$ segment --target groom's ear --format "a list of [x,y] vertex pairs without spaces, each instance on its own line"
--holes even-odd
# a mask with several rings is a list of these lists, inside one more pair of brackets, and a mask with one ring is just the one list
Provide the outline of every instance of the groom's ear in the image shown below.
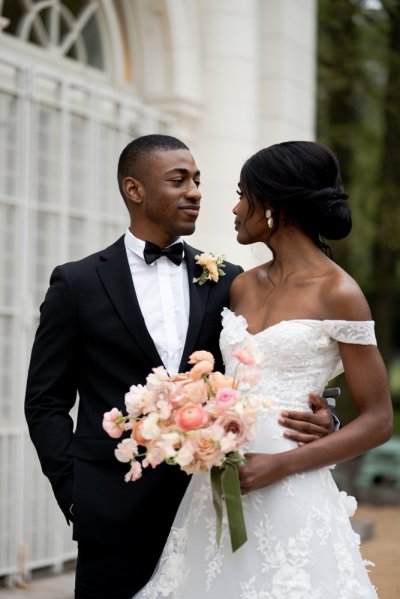
[[142,203],[143,199],[143,192],[144,188],[142,184],[139,180],[132,177],[125,177],[122,182],[122,186],[125,196],[128,200],[138,204]]

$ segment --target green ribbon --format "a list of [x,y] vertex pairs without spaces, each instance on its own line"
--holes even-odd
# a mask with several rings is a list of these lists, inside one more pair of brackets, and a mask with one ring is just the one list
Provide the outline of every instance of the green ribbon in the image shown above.
[[223,507],[225,502],[232,549],[233,553],[247,541],[247,536],[244,518],[238,470],[239,466],[243,465],[245,459],[237,452],[233,452],[229,454],[221,467],[213,467],[211,470],[211,480],[213,503],[216,516],[216,538],[218,546],[221,538],[222,527]]

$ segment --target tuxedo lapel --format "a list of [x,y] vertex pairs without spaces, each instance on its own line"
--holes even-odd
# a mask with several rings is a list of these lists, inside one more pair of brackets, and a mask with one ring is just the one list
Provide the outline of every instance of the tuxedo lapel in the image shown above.
[[187,371],[189,367],[187,362],[190,355],[194,350],[196,341],[200,332],[207,304],[210,287],[207,283],[201,286],[197,284],[193,283],[193,278],[198,277],[201,273],[201,267],[195,263],[195,257],[201,252],[184,243],[185,251],[185,261],[187,266],[189,286],[190,307],[188,329],[180,366],[179,371]]
[[154,343],[147,329],[137,298],[126,254],[124,239],[122,236],[116,243],[105,250],[101,255],[102,262],[97,268],[98,273],[111,300],[120,317],[126,326],[140,350],[144,352],[154,367],[162,364],[162,361],[158,353]]

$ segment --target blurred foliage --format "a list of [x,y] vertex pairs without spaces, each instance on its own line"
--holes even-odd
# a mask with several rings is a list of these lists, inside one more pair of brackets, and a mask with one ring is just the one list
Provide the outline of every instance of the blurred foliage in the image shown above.
[[[400,386],[394,383],[400,375],[400,363],[394,361],[400,349],[400,135],[400,0],[319,0],[318,49],[318,94],[317,139],[332,149],[339,158],[344,185],[349,194],[353,220],[353,230],[348,239],[331,244],[336,259],[358,282],[366,295],[372,310],[379,346],[389,370],[395,408],[400,408]],[[354,416],[349,402],[338,401],[338,414],[345,423]],[[337,383],[342,387],[344,399],[347,394],[343,377]]]

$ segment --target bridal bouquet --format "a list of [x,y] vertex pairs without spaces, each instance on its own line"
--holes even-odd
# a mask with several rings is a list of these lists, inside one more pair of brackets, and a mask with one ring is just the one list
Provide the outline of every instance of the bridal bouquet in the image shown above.
[[206,351],[196,351],[190,356],[189,363],[193,367],[187,372],[170,377],[164,367],[155,368],[147,377],[145,385],[133,385],[125,396],[126,415],[116,408],[104,414],[103,428],[112,438],[120,438],[125,431],[130,431],[130,436],[119,443],[115,451],[117,460],[130,464],[130,468],[125,477],[126,482],[141,478],[143,468],[155,467],[163,462],[178,466],[188,474],[210,471],[213,499],[217,522],[217,543],[221,535],[223,507],[225,502],[233,552],[237,550],[247,539],[242,507],[238,469],[245,461],[239,449],[254,437],[254,425],[260,404],[256,396],[245,393],[241,387],[245,383],[254,383],[258,375],[258,368],[252,352],[245,348],[238,348],[233,354],[238,363],[234,377],[229,377],[218,371],[214,371],[214,356]]

